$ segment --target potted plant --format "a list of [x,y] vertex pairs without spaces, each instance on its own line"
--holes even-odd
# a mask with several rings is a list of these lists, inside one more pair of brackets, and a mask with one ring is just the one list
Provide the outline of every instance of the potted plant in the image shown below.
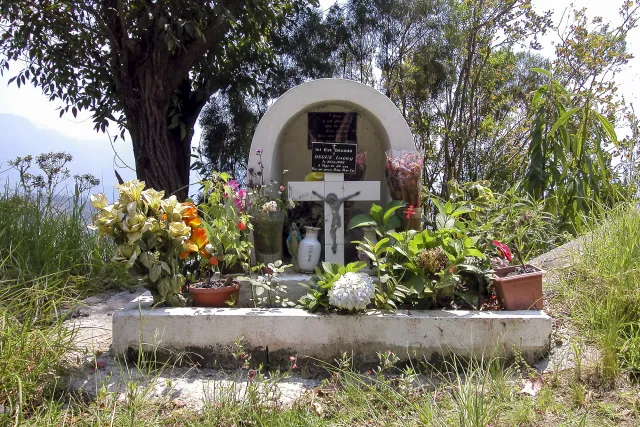
[[182,272],[184,262],[180,255],[185,251],[187,242],[194,239],[193,229],[199,220],[195,206],[189,203],[179,203],[175,196],[164,199],[164,192],[145,188],[145,182],[134,180],[116,186],[120,195],[115,203],[109,205],[105,194],[91,195],[91,204],[97,211],[89,228],[98,231],[100,238],[111,237],[116,245],[113,261],[124,264],[132,275],[140,280],[144,287],[150,291],[155,305],[165,303],[170,306],[185,306],[186,300],[181,293],[186,280]]
[[[204,200],[198,207],[202,215],[197,221],[191,223],[193,230],[185,245],[185,250],[179,257],[185,260],[190,293],[196,306],[213,307],[232,306],[237,303],[240,282],[227,273],[235,266],[240,265],[243,270],[247,269],[252,246],[247,235],[251,228],[244,206],[245,190],[240,190],[238,184],[228,174],[214,172],[208,180],[204,182]],[[197,209],[192,213],[197,216]]]
[[[521,265],[501,267],[495,269],[493,280],[493,285],[500,300],[506,310],[525,310],[532,309],[543,310],[542,282],[543,270],[529,264],[525,264],[520,258]],[[492,243],[496,248],[501,258],[509,262],[514,258],[508,246],[498,241],[494,240]],[[519,254],[516,248],[516,254]]]
[[249,192],[247,198],[247,206],[250,214],[253,227],[253,232],[256,260],[258,264],[268,264],[283,259],[283,231],[287,210],[294,207],[294,203],[287,199],[284,186],[272,181],[265,185],[263,174],[262,149],[257,149],[256,154],[260,159],[258,163],[260,171],[249,170]]

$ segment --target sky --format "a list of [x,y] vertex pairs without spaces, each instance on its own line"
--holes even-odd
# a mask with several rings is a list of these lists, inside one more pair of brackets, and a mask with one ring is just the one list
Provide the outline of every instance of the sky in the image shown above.
[[[116,153],[128,165],[133,168],[134,164],[130,141],[116,141],[112,149],[107,135],[94,132],[92,121],[87,113],[79,112],[77,119],[68,113],[59,119],[58,103],[49,101],[40,90],[29,85],[18,87],[14,83],[7,85],[8,80],[18,72],[16,67],[0,77],[0,116],[4,116],[0,123],[0,172],[5,171],[8,161],[18,156],[63,150],[73,155],[78,161],[72,165],[72,173],[91,173],[103,180],[103,188],[108,195],[115,181],[114,170],[114,157]],[[533,0],[534,7],[538,12],[553,10],[554,23],[558,23],[564,11],[573,3],[575,7],[586,7],[590,16],[602,16],[604,20],[615,24],[619,20],[618,9],[623,0]],[[639,75],[640,71],[640,54],[638,58],[632,59],[624,71],[617,76],[621,92],[627,100],[637,104],[640,99]],[[640,29],[636,28],[629,35],[628,44],[630,53],[638,52],[640,48]],[[554,33],[542,38],[544,49],[542,53],[546,56],[552,57],[554,49],[553,44],[557,37]],[[135,178],[134,172],[126,167],[118,167],[119,173],[126,179]],[[321,7],[326,8],[333,4],[333,0],[320,0]],[[198,126],[192,143],[197,144],[200,138],[201,131]],[[116,129],[111,129],[112,134],[116,134]],[[5,180],[4,176],[0,174],[0,179]],[[31,132],[28,138],[25,132]]]

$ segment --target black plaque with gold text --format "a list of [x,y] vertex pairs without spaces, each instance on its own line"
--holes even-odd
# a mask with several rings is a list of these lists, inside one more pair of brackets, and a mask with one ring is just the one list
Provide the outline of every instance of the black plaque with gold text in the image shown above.
[[352,143],[357,144],[356,128],[357,122],[357,113],[351,112],[308,112],[308,146],[310,149],[313,142],[333,142]]

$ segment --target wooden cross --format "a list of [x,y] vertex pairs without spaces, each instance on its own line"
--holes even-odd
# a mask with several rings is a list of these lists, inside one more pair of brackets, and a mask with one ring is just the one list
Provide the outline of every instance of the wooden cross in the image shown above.
[[344,231],[347,224],[344,223],[344,201],[378,201],[380,197],[380,181],[344,181],[344,173],[324,173],[324,181],[308,182],[290,182],[288,186],[288,194],[290,199],[294,201],[324,201],[325,243],[325,261],[335,263],[344,264]]

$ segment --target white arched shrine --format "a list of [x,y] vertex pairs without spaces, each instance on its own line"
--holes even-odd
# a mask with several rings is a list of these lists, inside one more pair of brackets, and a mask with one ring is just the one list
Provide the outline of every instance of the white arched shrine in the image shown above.
[[[384,181],[384,152],[389,149],[415,151],[413,136],[406,121],[391,100],[372,87],[354,81],[343,79],[319,79],[302,84],[291,89],[281,96],[269,109],[260,121],[252,140],[249,162],[249,168],[260,171],[256,149],[262,149],[263,172],[264,182],[275,181],[285,184],[289,181],[301,181],[311,169],[311,151],[307,146],[307,113],[322,111],[346,111],[358,113],[357,133],[359,149],[367,150],[367,168],[366,179]],[[285,168],[291,171],[285,176],[281,173]]]

